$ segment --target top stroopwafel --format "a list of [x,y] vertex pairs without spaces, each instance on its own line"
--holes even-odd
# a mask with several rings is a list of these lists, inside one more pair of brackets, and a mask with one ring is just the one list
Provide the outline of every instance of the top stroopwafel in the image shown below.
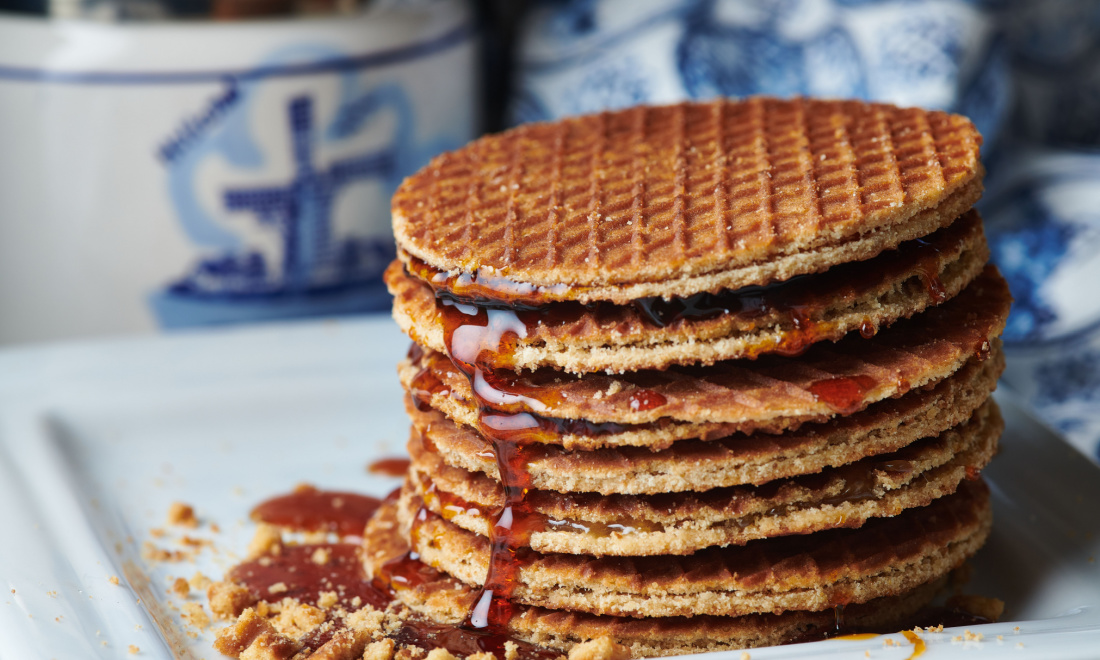
[[768,283],[870,256],[948,225],[981,195],[980,137],[969,120],[957,115],[854,101],[752,99],[630,109],[523,127],[481,139],[437,159],[401,184],[392,201],[394,229],[400,251],[444,271],[504,277],[518,283],[509,293],[537,292],[541,299],[624,302],[645,296],[679,294]]

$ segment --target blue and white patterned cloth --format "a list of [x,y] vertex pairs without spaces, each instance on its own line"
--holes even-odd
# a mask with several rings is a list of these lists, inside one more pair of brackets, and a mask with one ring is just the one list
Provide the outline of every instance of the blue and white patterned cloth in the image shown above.
[[995,260],[1009,281],[1016,300],[1005,334],[1010,363],[1003,380],[1033,406],[1036,413],[1093,459],[1100,463],[1100,1],[1088,0],[546,0],[536,2],[522,29],[509,118],[518,123],[646,103],[753,94],[855,97],[954,111],[970,116],[985,137],[983,155],[989,171],[986,194],[981,204]]

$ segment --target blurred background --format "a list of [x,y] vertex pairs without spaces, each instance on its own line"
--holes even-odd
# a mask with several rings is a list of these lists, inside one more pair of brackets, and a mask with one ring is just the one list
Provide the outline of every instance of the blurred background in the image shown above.
[[972,118],[985,137],[986,193],[981,204],[996,261],[1010,281],[1016,301],[1005,337],[1011,360],[1005,379],[1048,421],[1094,458],[1100,441],[1100,83],[1100,0],[0,0],[0,346],[299,318],[386,312],[390,303],[379,276],[393,254],[387,199],[401,180],[436,154],[486,132],[526,122],[637,104],[752,94],[858,97],[960,112]]

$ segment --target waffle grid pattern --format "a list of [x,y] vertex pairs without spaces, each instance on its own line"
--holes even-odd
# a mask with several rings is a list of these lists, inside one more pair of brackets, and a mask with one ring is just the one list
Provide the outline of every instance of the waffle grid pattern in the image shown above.
[[446,271],[495,268],[518,280],[539,284],[610,284],[650,281],[744,265],[847,240],[904,220],[935,205],[978,175],[979,137],[968,119],[944,113],[854,102],[754,98],[638,108],[581,117],[553,124],[532,124],[481,139],[465,148],[441,156],[402,184],[393,201],[396,236],[402,249]]

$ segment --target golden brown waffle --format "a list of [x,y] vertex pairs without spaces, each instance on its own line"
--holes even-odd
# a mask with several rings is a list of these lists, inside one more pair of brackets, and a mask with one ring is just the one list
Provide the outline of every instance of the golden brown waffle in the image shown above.
[[[758,614],[735,617],[710,616],[643,618],[592,615],[586,613],[520,606],[508,625],[511,634],[526,641],[565,651],[584,640],[608,636],[630,647],[634,658],[756,647],[785,643],[816,631],[831,630],[837,620],[833,610],[817,612],[789,611],[782,614]],[[424,580],[397,590],[397,597],[404,604],[440,622],[459,623],[476,597],[474,590],[444,573],[422,566],[418,573]],[[896,629],[933,598],[943,585],[943,578],[895,597],[872,600],[865,604],[848,605],[844,609],[845,624],[849,626]],[[398,531],[395,504],[386,503],[367,527],[364,540],[366,569],[369,575],[378,575],[380,567],[388,561],[403,557],[409,548],[406,540]]]
[[[867,410],[819,424],[807,424],[784,434],[735,435],[713,440],[679,440],[663,451],[639,446],[571,452],[557,445],[544,444],[527,449],[527,468],[535,488],[560,492],[597,492],[603,494],[652,494],[717,488],[746,484],[758,484],[842,465],[870,456],[897,450],[921,438],[934,436],[966,420],[991,394],[1004,367],[1003,351],[996,347],[985,362],[974,358],[956,373],[931,388],[919,389],[871,405]],[[406,409],[413,423],[409,445],[425,443],[451,466],[499,479],[493,446],[470,426],[453,423],[436,409],[417,405],[406,395]]]
[[399,248],[439,269],[499,276],[544,288],[542,298],[628,301],[642,297],[744,287],[820,271],[839,263],[861,260],[947,225],[974,203],[981,192],[980,137],[970,121],[958,115],[853,101],[751,99],[637,108],[520,127],[442,155],[402,183],[392,201],[393,224]]
[[[639,306],[604,303],[586,306],[573,302],[543,304],[538,311],[520,311],[526,336],[517,339],[507,355],[483,354],[483,364],[491,367],[525,369],[550,366],[576,373],[609,370],[661,369],[674,364],[709,364],[721,360],[756,356],[764,353],[796,351],[818,341],[837,341],[850,331],[872,332],[958,294],[982,270],[989,257],[980,218],[973,210],[951,225],[920,241],[915,241],[866,261],[839,265],[824,273],[760,291],[750,290],[742,296],[727,295],[728,312],[702,319],[682,318],[666,325],[657,325]],[[394,298],[393,315],[402,329],[417,342],[439,352],[446,352],[443,312],[430,285],[406,273],[400,261],[393,262],[384,277]]]
[[[565,494],[535,490],[527,493],[526,500],[539,524],[528,545],[537,552],[620,556],[683,555],[711,546],[742,545],[752,540],[843,527],[858,527],[871,517],[894,516],[906,509],[925,506],[950,493],[966,478],[974,478],[993,456],[1004,424],[994,403],[990,400],[968,421],[934,438],[927,438],[890,454],[867,458],[850,465],[756,487],[746,486],[705,491],[644,496],[631,495]],[[417,443],[409,443],[413,463],[408,482],[430,511],[466,530],[486,537],[504,501],[500,484],[484,475],[447,466],[440,457]]]
[[[689,556],[610,557],[522,552],[513,601],[529,605],[607,615],[640,617],[712,615],[731,616],[792,610],[820,610],[842,603],[863,603],[876,598],[899,594],[947,574],[976,552],[987,538],[991,524],[987,487],[980,482],[963,482],[955,493],[938,499],[925,508],[910,509],[895,517],[871,519],[858,529],[835,529],[804,536],[791,536],[753,541],[743,546],[704,549]],[[421,513],[421,501],[406,490],[397,513],[403,532],[410,535],[410,544],[424,562],[474,587],[482,583],[488,570],[489,540],[460,528],[438,516]]]
[[[755,361],[728,361],[705,367],[675,367],[668,370],[570,376],[549,369],[521,375],[504,372],[492,374],[491,388],[514,395],[507,411],[524,410],[547,418],[627,425],[692,426],[675,432],[681,437],[720,437],[739,430],[777,432],[808,422],[825,420],[838,413],[851,414],[875,402],[940,381],[954,373],[975,355],[987,355],[1004,325],[1011,301],[1006,282],[991,265],[957,297],[916,317],[899,322],[870,339],[852,335],[834,344],[816,344],[797,359],[766,355]],[[398,367],[402,384],[415,396],[460,423],[476,426],[478,415],[469,381],[441,354],[425,350],[415,362],[406,361]],[[655,436],[630,428],[608,430],[592,435],[559,425],[560,431],[549,429],[541,440],[571,449],[644,444]]]

